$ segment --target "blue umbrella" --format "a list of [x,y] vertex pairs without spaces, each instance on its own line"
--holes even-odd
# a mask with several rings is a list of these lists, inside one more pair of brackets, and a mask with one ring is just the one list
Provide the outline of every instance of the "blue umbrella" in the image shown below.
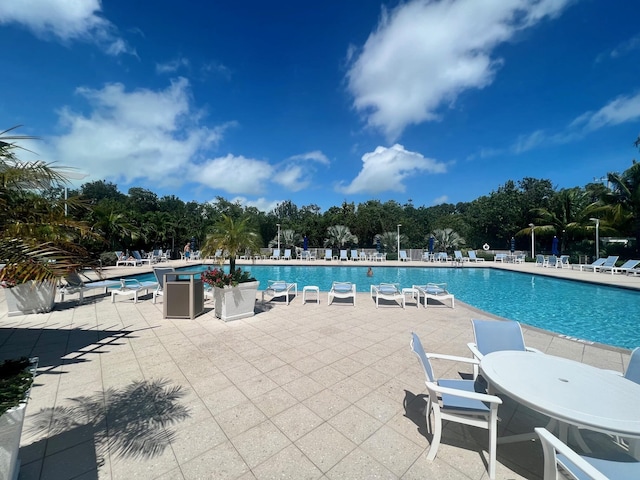
[[380,252],[381,250],[381,245],[380,238],[377,238],[376,241],[376,248],[377,252]]
[[514,253],[515,251],[515,239],[513,236],[511,239],[510,245],[510,249],[511,253]]
[[303,241],[303,250],[306,251],[308,250],[308,238],[305,234]]
[[429,239],[428,243],[428,247],[429,253],[433,253],[434,249],[434,240],[435,240],[433,236],[432,235]]
[[552,250],[552,255],[556,256],[559,254],[558,243],[558,238],[555,236],[554,236],[552,241],[552,245],[551,252]]

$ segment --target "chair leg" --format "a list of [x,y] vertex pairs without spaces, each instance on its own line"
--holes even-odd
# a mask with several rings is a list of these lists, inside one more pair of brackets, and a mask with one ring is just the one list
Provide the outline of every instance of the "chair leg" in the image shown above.
[[489,421],[489,458],[488,473],[491,480],[495,479],[496,464],[497,450],[497,408],[492,408],[491,411]]
[[427,456],[427,460],[432,461],[435,459],[439,445],[441,440],[442,428],[442,419],[440,415],[440,408],[438,404],[434,402],[432,405],[432,409],[434,416],[434,429],[433,436],[430,448]]

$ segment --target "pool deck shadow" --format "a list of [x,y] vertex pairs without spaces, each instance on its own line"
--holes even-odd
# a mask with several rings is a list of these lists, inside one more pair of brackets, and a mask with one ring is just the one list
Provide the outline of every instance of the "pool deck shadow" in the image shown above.
[[[376,307],[368,293],[357,293],[357,305],[327,305],[327,292],[320,292],[320,303],[303,303],[300,293],[288,306],[281,302],[256,303],[261,313],[249,318],[226,323],[216,319],[209,300],[205,313],[192,320],[162,319],[162,296],[155,305],[147,298],[135,304],[130,298],[111,303],[109,297],[98,297],[44,314],[8,317],[4,293],[0,293],[0,355],[4,358],[25,355],[45,357],[32,392],[21,444],[21,480],[111,479],[290,478],[346,479],[365,478],[414,478],[487,479],[487,431],[448,422],[435,462],[426,461],[429,443],[424,414],[424,374],[409,346],[411,331],[418,333],[428,351],[470,357],[466,344],[474,339],[470,319],[478,317],[479,311],[459,301],[454,308]],[[629,358],[629,351],[576,341],[524,326],[526,344],[549,353],[622,373]],[[537,441],[498,446],[497,479],[541,479],[543,454]],[[533,426],[546,424],[546,418],[507,399],[500,411],[499,434],[531,431]],[[436,361],[433,365],[440,377],[458,378],[472,374],[459,365]],[[91,423],[78,415],[67,426],[58,419],[80,405],[89,405]],[[163,381],[165,395],[144,392],[144,386]],[[128,436],[152,439],[145,445],[127,446]],[[587,442],[604,442],[598,435],[588,435]],[[640,277],[618,281],[635,281],[640,287]],[[135,422],[136,430],[124,427]],[[573,271],[580,276],[595,274]]]

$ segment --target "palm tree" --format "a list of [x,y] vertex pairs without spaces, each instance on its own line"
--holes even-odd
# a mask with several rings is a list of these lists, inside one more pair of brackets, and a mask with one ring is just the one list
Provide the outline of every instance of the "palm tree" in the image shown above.
[[217,250],[226,251],[229,257],[230,265],[230,272],[234,272],[236,258],[239,253],[244,253],[245,250],[256,251],[261,247],[261,240],[259,235],[254,227],[250,223],[251,218],[247,216],[239,220],[235,220],[230,216],[222,213],[221,217],[215,225],[212,233],[208,235],[201,249],[201,255],[205,257],[214,255]]
[[71,269],[92,264],[87,252],[79,243],[80,238],[92,236],[89,227],[83,222],[76,221],[65,215],[65,203],[69,205],[75,203],[61,199],[48,199],[40,193],[63,186],[67,181],[62,170],[42,161],[23,161],[18,158],[17,150],[27,150],[15,143],[20,140],[32,139],[35,137],[7,135],[14,128],[0,132],[0,259],[7,264],[0,272],[0,281],[6,282],[10,286],[32,280],[54,280],[66,274]]
[[[390,232],[385,232],[381,234],[376,234],[374,237],[374,241],[379,239],[382,246],[384,247],[385,251],[393,251],[397,250],[398,240],[398,236],[397,232],[392,231]],[[404,234],[400,234],[400,239],[402,243],[407,243],[407,238]]]
[[302,236],[291,229],[285,229],[280,232],[280,243],[278,240],[277,234],[273,239],[269,241],[268,246],[271,247],[277,246],[279,243],[285,247],[286,248],[293,248],[298,244],[302,242]]
[[636,252],[640,247],[640,164],[634,160],[631,167],[621,174],[615,173],[608,173],[607,178],[611,188],[602,198],[602,202],[606,208],[607,216],[613,225],[618,225],[620,230],[630,232],[636,237]]
[[435,230],[432,234],[434,236],[436,245],[438,246],[441,251],[450,251],[455,249],[465,244],[465,240],[456,232],[450,228],[443,229],[439,229]]
[[330,226],[327,230],[327,234],[328,238],[324,240],[325,246],[331,246],[335,245],[343,247],[347,244],[357,244],[358,240],[357,236],[353,235],[350,231],[349,227],[342,225],[336,225]]

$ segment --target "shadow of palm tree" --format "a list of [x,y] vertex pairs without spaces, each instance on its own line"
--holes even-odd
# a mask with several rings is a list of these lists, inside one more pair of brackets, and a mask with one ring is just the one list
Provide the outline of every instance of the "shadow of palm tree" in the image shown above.
[[[136,381],[120,389],[112,388],[98,392],[91,396],[83,396],[69,399],[71,405],[42,409],[33,416],[32,433],[48,432],[49,438],[65,433],[90,430],[93,436],[99,463],[106,453],[132,458],[153,457],[160,455],[175,437],[176,433],[170,426],[189,417],[188,409],[178,402],[185,395],[181,386],[171,386],[166,379]],[[70,444],[75,443],[69,438]]]

